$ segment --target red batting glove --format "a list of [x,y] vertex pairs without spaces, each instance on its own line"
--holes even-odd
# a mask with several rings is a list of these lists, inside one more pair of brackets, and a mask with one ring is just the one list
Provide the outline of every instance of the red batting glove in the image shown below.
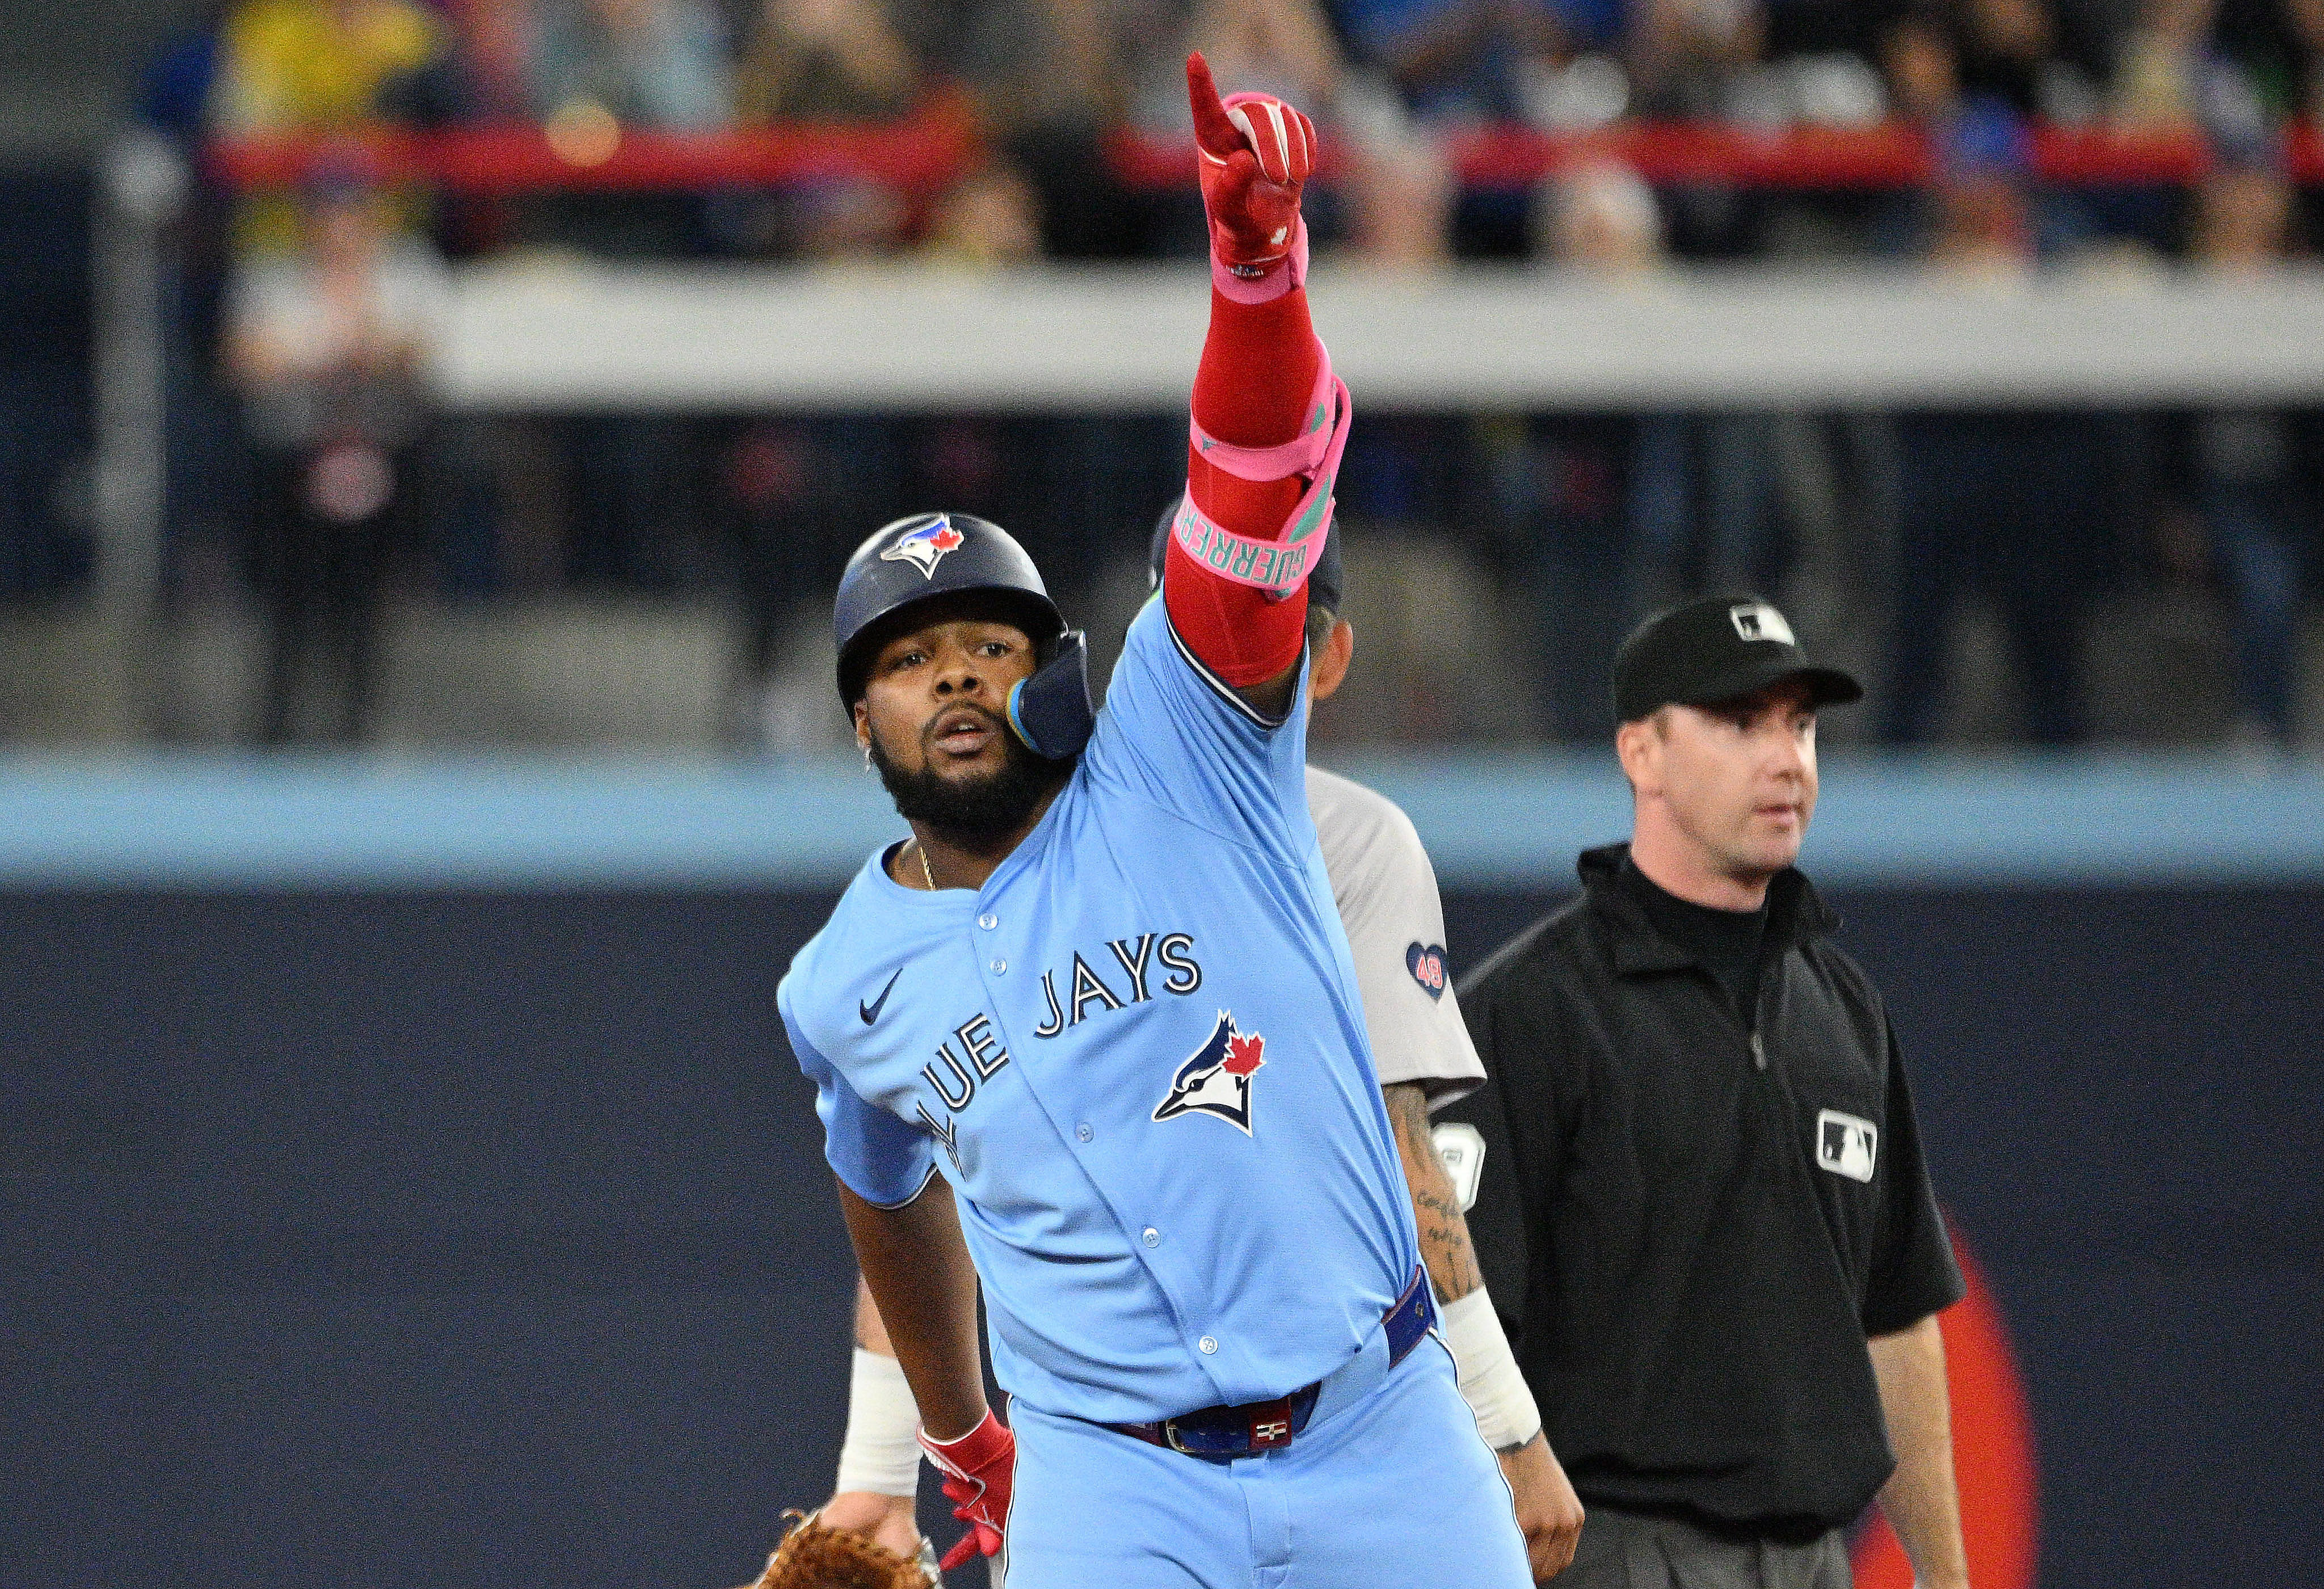
[[1186,71],[1198,152],[1201,186],[1214,259],[1235,279],[1253,282],[1294,253],[1300,242],[1299,202],[1304,182],[1314,171],[1318,144],[1314,124],[1307,116],[1273,96],[1245,91],[1222,100],[1204,58],[1197,51],[1188,57]]
[[923,1428],[915,1431],[919,1444],[935,1465],[946,1475],[942,1486],[945,1494],[957,1504],[954,1515],[970,1525],[970,1532],[954,1544],[939,1564],[943,1571],[954,1570],[979,1552],[990,1557],[1001,1550],[1012,1500],[1016,1446],[1012,1433],[991,1410],[975,1428],[950,1442],[938,1442],[929,1437]]

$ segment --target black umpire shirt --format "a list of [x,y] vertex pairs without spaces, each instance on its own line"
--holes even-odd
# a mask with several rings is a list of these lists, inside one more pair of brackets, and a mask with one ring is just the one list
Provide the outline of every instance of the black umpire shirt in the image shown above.
[[1470,1231],[1555,1451],[1584,1503],[1688,1517],[1720,1530],[1801,1539],[1850,1522],[1875,1496],[1894,1466],[1865,1340],[1904,1328],[1958,1300],[1963,1290],[1924,1168],[1902,1061],[1880,997],[1860,968],[1828,941],[1838,919],[1795,869],[1771,882],[1755,977],[1738,978],[1717,936],[1687,931],[1683,906],[1643,877],[1620,844],[1582,855],[1582,896],[1505,945],[1459,989],[1462,1008],[1491,1080],[1437,1118],[1473,1125],[1484,1141]]

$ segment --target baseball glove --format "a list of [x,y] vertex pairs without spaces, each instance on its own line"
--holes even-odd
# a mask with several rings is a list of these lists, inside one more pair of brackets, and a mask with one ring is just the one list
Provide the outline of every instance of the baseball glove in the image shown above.
[[908,1560],[854,1532],[818,1524],[816,1513],[793,1511],[783,1514],[791,1524],[757,1581],[743,1589],[940,1589],[941,1582],[931,1545],[923,1538],[918,1560]]

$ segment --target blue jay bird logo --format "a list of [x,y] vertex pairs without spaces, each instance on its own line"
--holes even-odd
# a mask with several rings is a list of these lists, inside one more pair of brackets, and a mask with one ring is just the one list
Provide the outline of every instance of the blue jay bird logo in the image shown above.
[[1250,1091],[1253,1074],[1264,1064],[1265,1037],[1256,1033],[1246,1034],[1238,1030],[1231,1012],[1221,1010],[1210,1037],[1176,1071],[1168,1094],[1152,1114],[1157,1123],[1194,1112],[1214,1116],[1250,1135]]
[[910,562],[918,567],[925,578],[932,581],[935,569],[943,557],[964,544],[965,537],[952,526],[945,514],[936,514],[930,522],[903,534],[893,545],[880,554],[881,560]]

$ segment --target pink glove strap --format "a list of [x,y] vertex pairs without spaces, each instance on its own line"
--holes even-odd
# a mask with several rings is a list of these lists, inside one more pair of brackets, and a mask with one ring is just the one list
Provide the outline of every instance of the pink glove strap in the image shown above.
[[[1231,301],[1247,305],[1266,303],[1281,297],[1296,288],[1304,287],[1308,274],[1310,252],[1307,229],[1303,216],[1296,220],[1288,253],[1260,265],[1228,266],[1213,251],[1212,259],[1213,288]],[[1257,276],[1238,276],[1237,269],[1260,271]]]
[[1333,518],[1333,487],[1351,426],[1351,402],[1345,384],[1333,379],[1336,415],[1323,455],[1305,493],[1293,511],[1279,539],[1262,541],[1240,535],[1212,520],[1195,504],[1191,491],[1184,495],[1172,524],[1172,535],[1184,552],[1217,576],[1282,597],[1299,588],[1322,551]]
[[1244,447],[1218,441],[1190,418],[1190,439],[1196,453],[1207,463],[1232,475],[1252,482],[1269,482],[1317,471],[1329,451],[1334,432],[1330,424],[1337,383],[1327,353],[1324,349],[1307,409],[1309,417],[1305,433],[1292,441],[1271,447]]

